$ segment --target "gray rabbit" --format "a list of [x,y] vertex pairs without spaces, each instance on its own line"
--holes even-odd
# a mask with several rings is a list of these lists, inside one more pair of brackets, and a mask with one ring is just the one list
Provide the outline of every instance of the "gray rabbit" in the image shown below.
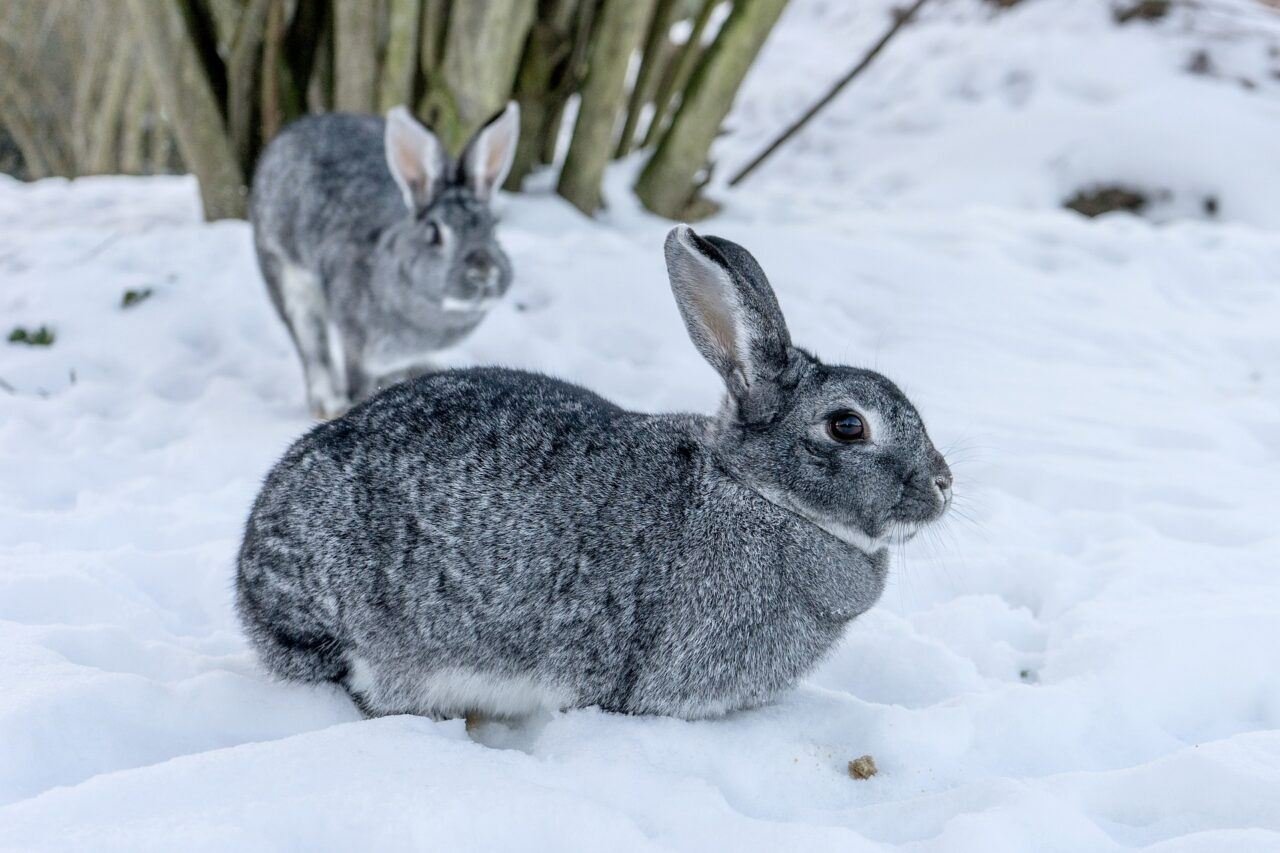
[[331,114],[303,118],[288,127],[266,148],[254,177],[250,208],[259,263],[273,303],[287,325],[303,364],[309,402],[317,417],[332,417],[381,388],[427,370],[429,354],[469,334],[510,286],[511,264],[496,240],[490,201],[510,168],[518,136],[519,113],[514,102],[477,132],[456,163],[451,162],[437,138],[400,106],[385,117]]
[[865,369],[825,364],[793,344],[766,276],[743,247],[679,226],[665,242],[671,286],[694,345],[722,377],[729,392],[717,416],[628,412],[583,388],[537,374],[491,367],[437,372],[397,386],[302,437],[271,471],[249,517],[238,564],[237,607],[246,632],[268,671],[288,680],[340,683],[365,713],[512,717],[543,708],[596,706],[613,711],[701,718],[764,703],[811,669],[838,640],[848,622],[876,603],[885,585],[889,543],[940,517],[950,504],[951,474],[911,403],[889,379]]

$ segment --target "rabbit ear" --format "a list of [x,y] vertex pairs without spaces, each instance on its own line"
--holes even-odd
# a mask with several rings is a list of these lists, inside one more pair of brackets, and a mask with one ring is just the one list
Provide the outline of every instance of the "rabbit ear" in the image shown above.
[[485,201],[491,199],[494,190],[504,182],[512,166],[519,134],[520,118],[519,106],[512,100],[503,110],[485,124],[466,146],[461,159],[461,177],[480,200]]
[[412,117],[405,106],[396,106],[387,112],[384,143],[388,166],[411,211],[420,211],[429,205],[437,193],[446,168],[443,148],[433,133]]
[[745,249],[735,243],[715,237],[700,238],[688,225],[680,225],[669,232],[664,249],[672,290],[693,343],[724,380],[731,396],[738,404],[740,416],[749,421],[767,420],[776,409],[780,381],[790,362],[792,353],[789,334],[774,293],[758,263]]

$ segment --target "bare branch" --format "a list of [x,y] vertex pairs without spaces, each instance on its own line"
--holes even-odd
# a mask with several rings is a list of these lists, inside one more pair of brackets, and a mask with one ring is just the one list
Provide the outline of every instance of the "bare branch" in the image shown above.
[[883,36],[873,45],[856,65],[838,81],[798,119],[730,179],[729,187],[737,186],[779,148],[800,131],[854,79],[865,70],[901,29],[911,21],[919,10],[929,0],[917,0],[912,6],[895,16],[893,23]]

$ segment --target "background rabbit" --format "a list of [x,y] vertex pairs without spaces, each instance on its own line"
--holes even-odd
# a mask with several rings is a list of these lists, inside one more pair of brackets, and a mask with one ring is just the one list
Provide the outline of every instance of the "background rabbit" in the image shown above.
[[272,301],[288,327],[303,364],[309,402],[317,417],[333,417],[380,388],[426,370],[428,353],[452,344],[472,330],[511,283],[511,264],[496,240],[490,201],[510,169],[518,134],[518,110],[514,102],[477,132],[456,163],[451,162],[437,138],[402,107],[393,108],[385,118],[332,113],[301,119],[282,132],[266,150],[255,173],[250,206],[259,263]]
[[951,474],[911,404],[889,380],[868,370],[826,364],[793,345],[769,283],[752,257],[740,246],[678,227],[665,246],[671,285],[693,342],[727,385],[728,395],[718,416],[646,415],[625,411],[585,389],[540,375],[493,368],[439,372],[399,385],[299,440],[270,473],[250,516],[239,558],[237,609],[265,667],[284,679],[340,682],[369,714],[518,715],[542,707],[598,706],[615,711],[701,717],[763,703],[815,665],[854,617],[875,604],[886,582],[887,542],[939,517],[950,503]]

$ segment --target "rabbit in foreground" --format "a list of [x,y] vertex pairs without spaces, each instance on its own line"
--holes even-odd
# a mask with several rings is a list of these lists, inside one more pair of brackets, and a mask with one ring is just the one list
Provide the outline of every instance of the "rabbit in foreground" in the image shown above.
[[319,418],[333,417],[380,388],[425,371],[429,354],[469,334],[507,289],[512,278],[510,262],[496,240],[490,201],[510,169],[518,133],[518,109],[513,103],[476,133],[457,163],[451,162],[436,137],[399,106],[385,117],[332,114],[307,117],[289,126],[267,147],[254,177],[250,208],[259,263],[273,303],[289,329],[303,364],[310,407]]
[[866,370],[826,364],[794,345],[761,267],[743,247],[681,227],[670,232],[665,250],[671,285],[694,345],[723,378],[729,393],[716,417],[629,413],[579,386],[534,374],[492,367],[438,372],[401,384],[300,439],[270,473],[249,518],[238,564],[237,607],[248,636],[267,669],[285,679],[342,684],[365,713],[511,717],[540,709],[597,705],[611,711],[701,718],[764,703],[815,665],[840,637],[847,623],[877,602],[885,583],[890,538],[907,536],[946,511],[952,476],[911,403],[887,378]]

